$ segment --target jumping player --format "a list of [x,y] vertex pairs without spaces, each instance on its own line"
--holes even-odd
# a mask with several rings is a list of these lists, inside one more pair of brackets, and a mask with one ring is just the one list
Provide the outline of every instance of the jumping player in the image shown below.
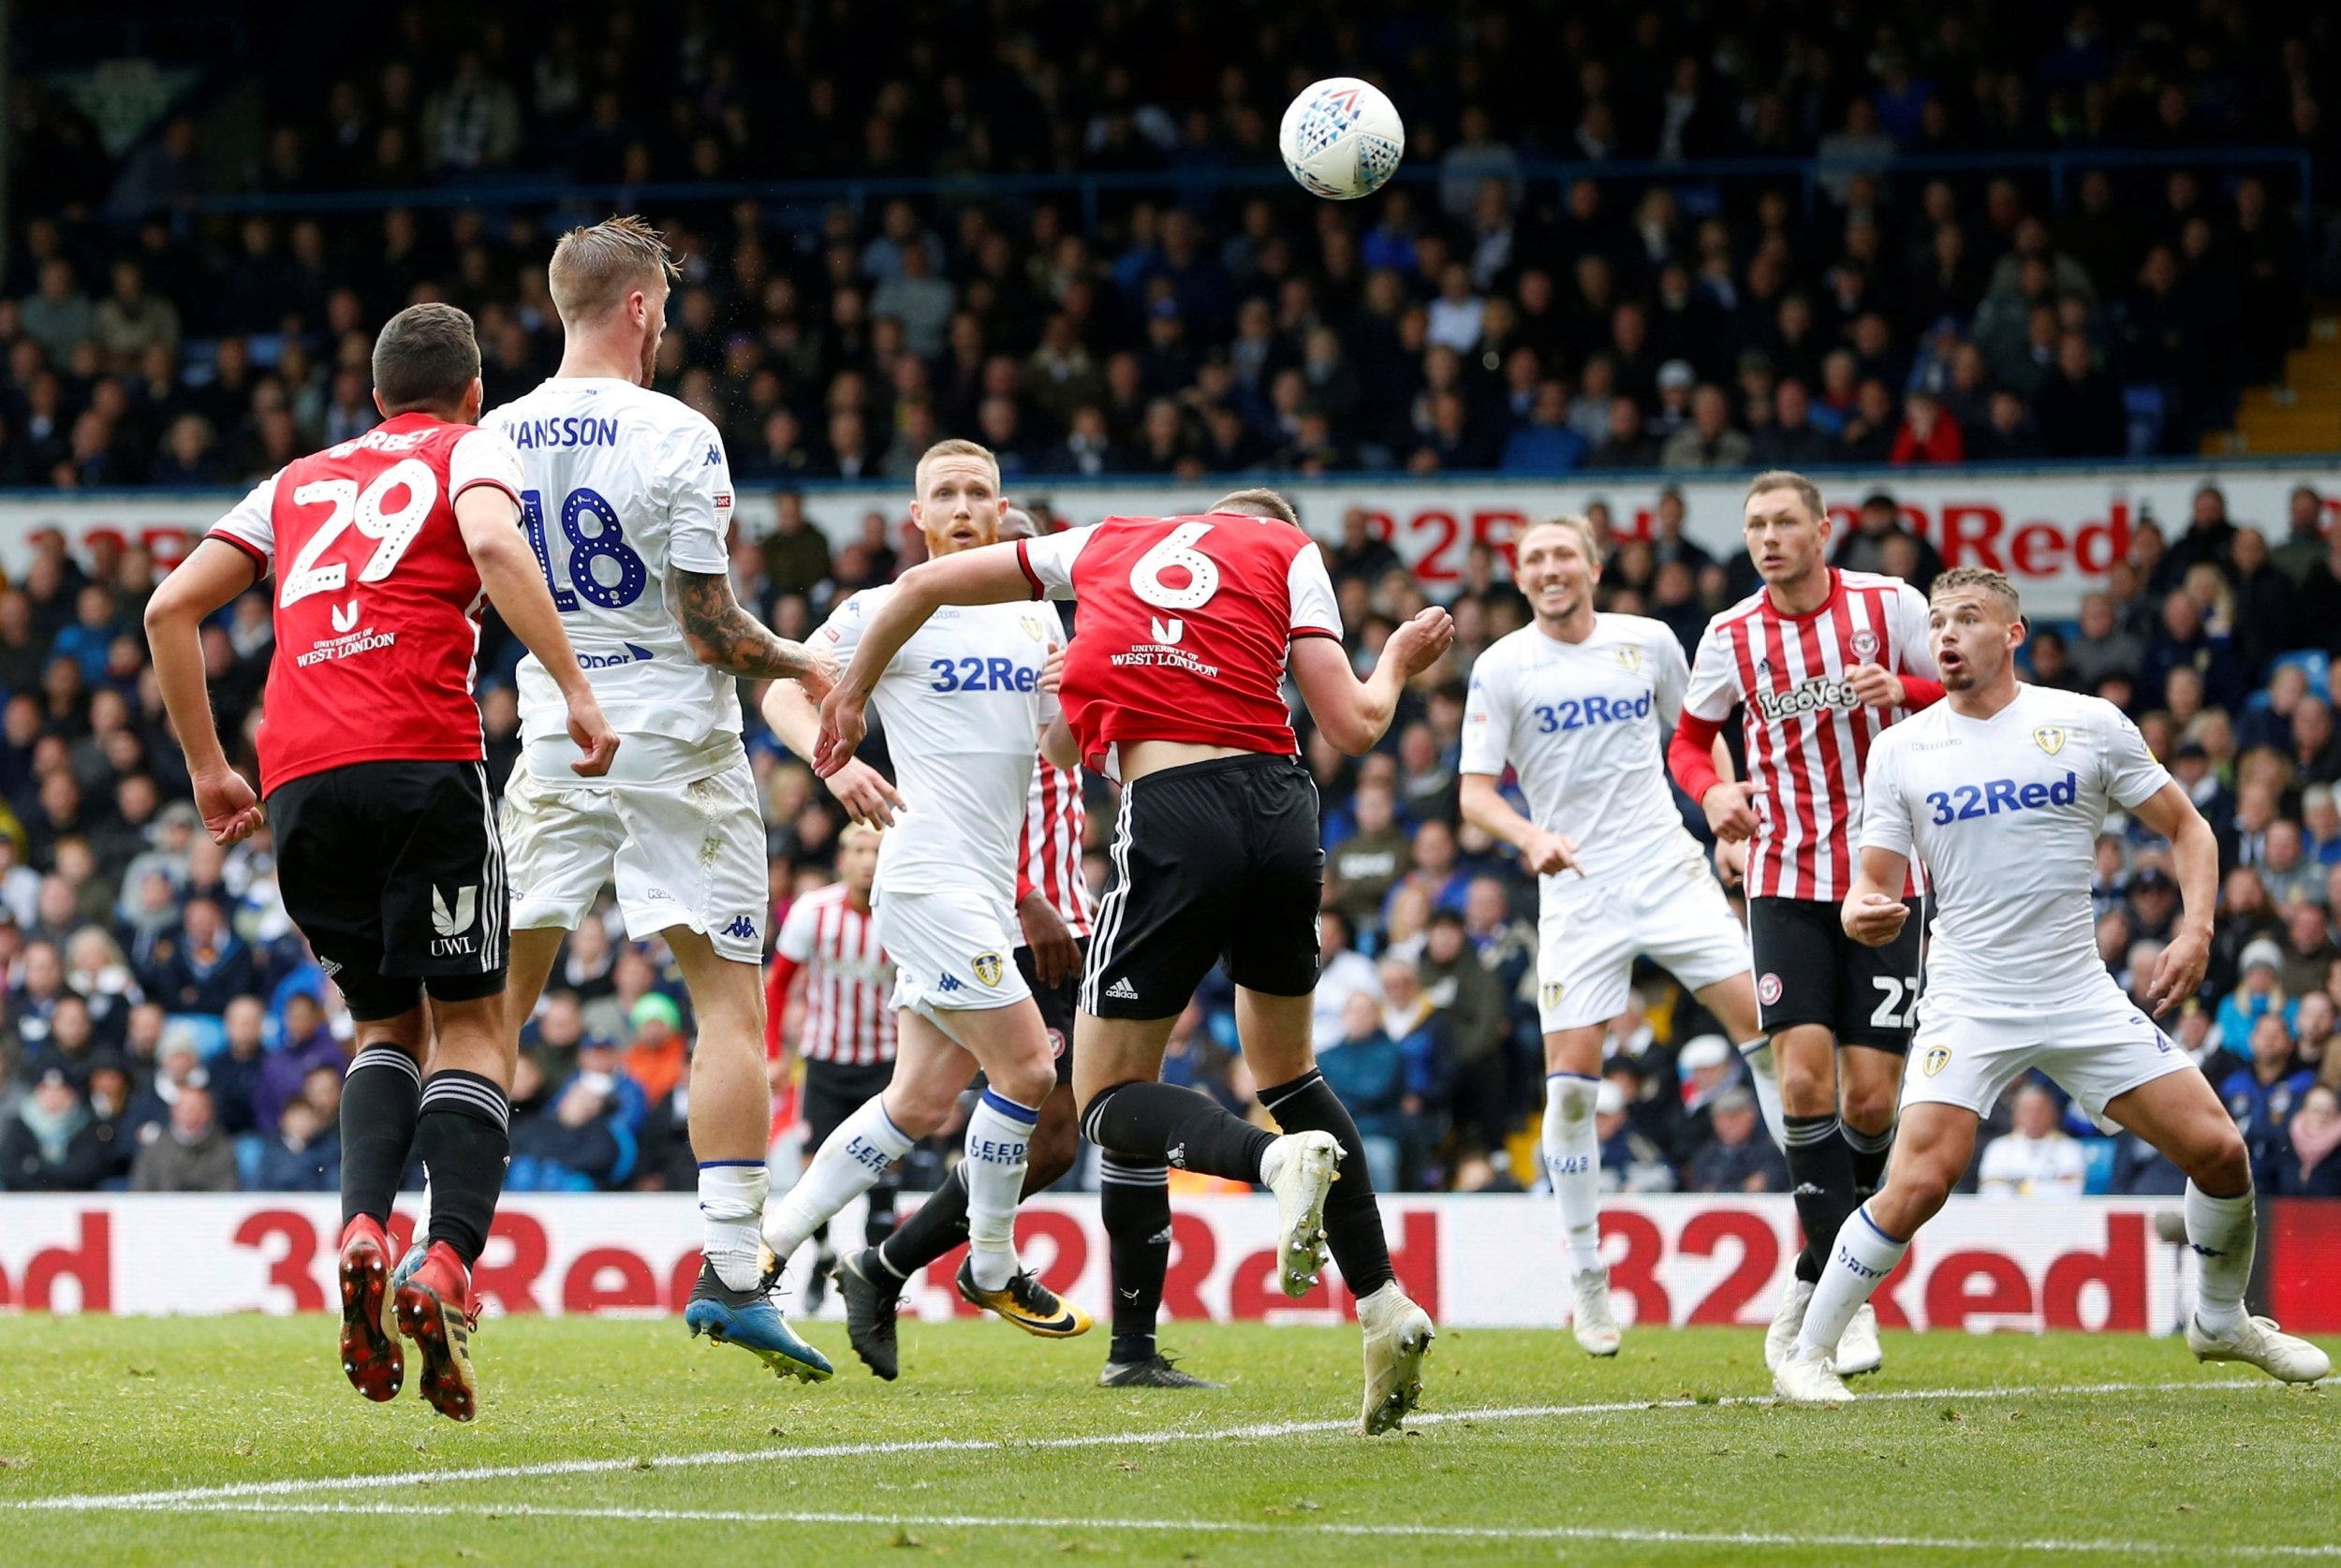
[[[264,820],[251,785],[228,766],[209,712],[199,637],[202,620],[274,570],[274,646],[257,746],[285,904],[341,990],[358,1027],[341,1106],[343,1369],[362,1394],[387,1401],[403,1386],[404,1356],[387,1329],[390,1309],[424,1360],[420,1393],[440,1414],[468,1421],[476,1412],[469,1269],[487,1240],[508,1152],[510,1037],[504,1010],[510,910],[471,675],[483,591],[543,670],[550,763],[583,779],[605,774],[618,748],[518,525],[523,487],[517,456],[503,436],[479,429],[479,357],[470,316],[449,305],[425,302],[398,314],[381,330],[372,357],[375,401],[386,420],[361,436],[286,465],[225,516],[152,596],[145,616],[155,667],[207,828],[223,846],[249,836]],[[416,1268],[392,1286],[385,1225],[411,1151],[419,1149],[429,1175],[432,1214]]]
[[2220,1100],[2190,1059],[2125,995],[2099,960],[2090,901],[2095,841],[2110,813],[2125,812],[2171,843],[2185,914],[2145,988],[2158,1018],[2198,989],[2207,967],[2219,875],[2216,837],[2183,789],[2153,756],[2138,728],[2104,699],[2019,682],[2013,655],[2025,637],[2016,590],[1996,571],[1962,566],[1935,580],[1929,631],[1949,701],[1883,736],[1867,761],[1860,872],[1841,907],[1847,936],[1873,948],[1893,942],[1910,921],[1902,892],[1913,856],[1927,867],[1937,909],[1927,988],[1903,1091],[1903,1124],[1886,1184],[1844,1224],[1791,1351],[1774,1372],[1781,1398],[1833,1404],[1848,1398],[1830,1355],[1850,1315],[1894,1268],[1969,1165],[1979,1123],[2019,1076],[2039,1069],[2066,1088],[2083,1106],[2146,1140],[2186,1174],[2184,1229],[2201,1263],[2198,1299],[2185,1336],[2198,1360],[2245,1361],[2286,1382],[2314,1382],[2331,1371],[2326,1353],[2244,1310],[2255,1246],[2254,1190],[2246,1147]]
[[555,693],[541,665],[524,660],[519,673],[523,757],[507,784],[503,819],[515,892],[508,1023],[515,1033],[532,1012],[565,937],[587,917],[604,885],[612,882],[631,938],[662,937],[682,969],[699,1028],[690,1062],[689,1134],[698,1163],[704,1262],[683,1316],[692,1335],[742,1345],[779,1374],[814,1382],[832,1373],[826,1357],[794,1335],[763,1290],[758,1225],[766,1195],[771,1103],[763,1056],[762,965],[768,878],[762,810],[744,744],[737,679],[802,680],[825,690],[828,659],[773,634],[734,601],[727,551],[732,493],[719,433],[709,419],[649,387],[675,266],[659,236],[638,218],[617,218],[565,234],[548,265],[548,286],[566,337],[555,375],[486,419],[520,452],[523,525],[537,564],[626,747],[608,776],[584,784],[558,767]]
[[[829,1136],[794,1188],[767,1213],[763,1233],[776,1269],[829,1218],[948,1119],[979,1065],[989,1081],[967,1121],[961,1174],[966,1194],[969,1254],[956,1277],[960,1296],[1041,1337],[1067,1338],[1087,1331],[1090,1320],[1018,1266],[1011,1230],[1042,1106],[1055,1084],[1055,1052],[1027,982],[1013,961],[1018,845],[1038,747],[1046,741],[1060,766],[1076,760],[1059,715],[1052,667],[1064,637],[1055,614],[1005,606],[958,611],[880,660],[879,701],[900,792],[879,855],[874,898],[879,938],[895,964],[899,1046],[891,1080]],[[917,466],[912,514],[937,559],[977,550],[996,540],[1000,506],[998,465],[988,448],[963,440],[930,447]],[[816,752],[820,718],[801,689],[774,684],[763,707],[776,736],[802,755]],[[899,589],[861,590],[837,607],[820,631],[843,656],[851,656]]]
[[[1363,1430],[1389,1431],[1420,1399],[1421,1361],[1435,1335],[1429,1317],[1398,1288],[1352,1119],[1314,1066],[1310,1032],[1322,872],[1315,788],[1299,759],[1282,686],[1288,668],[1326,738],[1350,755],[1366,752],[1386,733],[1405,682],[1436,662],[1453,639],[1445,611],[1428,608],[1392,633],[1369,681],[1351,671],[1323,558],[1283,496],[1255,489],[1226,497],[1205,516],[1123,520],[921,564],[901,578],[823,708],[817,770],[838,768],[865,731],[864,707],[900,649],[947,607],[1077,596],[1082,623],[1063,676],[1067,716],[1084,759],[1124,782],[1112,857],[1114,870],[1085,970],[1076,1027],[1074,1074],[1085,1135],[1103,1150],[1135,1165],[1162,1163],[1270,1187],[1278,1199],[1280,1287],[1297,1298],[1314,1286],[1327,1240],[1357,1303],[1364,1344]],[[1157,1083],[1165,1046],[1178,1015],[1215,961],[1235,981],[1242,1047],[1282,1137],[1234,1118],[1199,1092]]]
[[[1874,949],[1845,938],[1836,909],[1851,882],[1861,823],[1862,771],[1876,738],[1899,717],[1941,698],[1925,643],[1925,600],[1901,579],[1833,569],[1825,561],[1832,526],[1816,486],[1796,473],[1767,472],[1753,479],[1745,506],[1745,538],[1764,587],[1711,622],[1698,648],[1669,758],[1673,775],[1723,841],[1751,841],[1745,875],[1758,1004],[1779,1085],[1786,1157],[1804,1240],[1765,1341],[1767,1363],[1775,1367],[1792,1342],[1832,1238],[1860,1197],[1876,1187],[1893,1137],[1896,1085],[1908,1044],[1919,985],[1921,922],[1913,919],[1894,941]],[[1742,706],[1749,779],[1719,780],[1714,743],[1735,705]],[[1836,1355],[1847,1376],[1881,1364],[1874,1314],[1863,1312]]]
[[[1594,610],[1601,565],[1591,523],[1566,515],[1531,525],[1516,540],[1516,583],[1528,597],[1535,622],[1492,645],[1473,667],[1463,729],[1461,806],[1465,818],[1516,847],[1539,880],[1539,1005],[1548,1083],[1542,1143],[1571,1261],[1575,1339],[1589,1355],[1613,1356],[1620,1345],[1598,1241],[1599,1150],[1594,1122],[1606,1024],[1626,1008],[1633,959],[1640,953],[1669,968],[1747,1049],[1761,1046],[1745,936],[1696,841],[1685,830],[1663,769],[1662,740],[1672,732],[1689,674],[1678,640],[1657,621]],[[1516,769],[1532,814],[1524,817],[1498,792],[1507,766]]]
[[[1072,1050],[1078,983],[1092,931],[1091,899],[1082,865],[1086,815],[1080,766],[1059,767],[1044,755],[1036,762],[1018,853],[1017,914],[1023,939],[1015,955],[1056,1049],[1057,1086],[1043,1104],[1031,1146],[1023,1195],[1048,1189],[1070,1168],[1079,1151],[1072,1086]],[[1168,1169],[1106,1156],[1101,1161],[1099,1208],[1110,1251],[1113,1312],[1112,1342],[1098,1383],[1107,1387],[1215,1388],[1222,1386],[1180,1370],[1158,1351],[1155,1336],[1171,1241]],[[843,1261],[838,1276],[850,1340],[861,1357],[881,1377],[891,1378],[898,1368],[895,1325],[900,1291],[911,1277],[966,1239],[966,1190],[957,1169],[891,1238]],[[1033,518],[1019,507],[1001,508],[1000,538],[1020,539],[1040,535]]]

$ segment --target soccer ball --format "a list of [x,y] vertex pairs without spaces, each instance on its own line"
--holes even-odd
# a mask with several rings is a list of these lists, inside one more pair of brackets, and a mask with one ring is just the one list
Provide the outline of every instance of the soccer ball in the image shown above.
[[1381,187],[1397,169],[1405,149],[1405,127],[1391,100],[1372,83],[1345,76],[1319,81],[1303,91],[1284,113],[1279,143],[1287,168],[1298,183],[1313,194],[1329,199],[1347,200],[1366,197]]

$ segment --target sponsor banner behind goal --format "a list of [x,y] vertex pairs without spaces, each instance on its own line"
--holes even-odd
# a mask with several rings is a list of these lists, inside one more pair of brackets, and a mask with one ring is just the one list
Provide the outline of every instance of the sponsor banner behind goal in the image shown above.
[[[339,1209],[330,1195],[86,1195],[0,1197],[0,1309],[144,1312],[321,1311],[335,1299],[331,1268]],[[2177,1200],[2096,1199],[2009,1203],[1955,1197],[1875,1298],[1888,1327],[2035,1330],[2045,1327],[2164,1333],[2175,1330],[2192,1296],[2191,1256],[2157,1237],[2155,1217]],[[690,1194],[508,1195],[475,1281],[493,1312],[664,1314],[681,1309],[697,1268],[700,1219]],[[1603,1214],[1604,1249],[1622,1321],[1757,1326],[1767,1323],[1795,1253],[1795,1216],[1785,1196],[1613,1199]],[[1553,1326],[1561,1323],[1570,1293],[1549,1196],[1475,1194],[1384,1198],[1392,1254],[1409,1291],[1442,1322],[1458,1326]],[[1334,1323],[1352,1307],[1334,1276],[1307,1299],[1289,1301],[1274,1285],[1274,1203],[1265,1196],[1181,1196],[1174,1201],[1175,1242],[1164,1307],[1170,1319]],[[1094,1198],[1047,1196],[1019,1217],[1020,1249],[1050,1283],[1101,1316],[1109,1311],[1108,1253]],[[972,1315],[950,1287],[956,1253],[914,1281],[905,1309],[919,1316]],[[2326,1248],[2322,1286],[2295,1284],[2295,1297],[2341,1297],[2341,1251]],[[403,1245],[416,1214],[403,1208],[391,1227]],[[799,1285],[812,1260],[808,1248],[794,1263]],[[859,1235],[859,1215],[847,1214],[841,1234]]]
[[[2231,519],[2282,540],[2291,489],[2304,481],[2333,489],[2319,470],[2272,465],[2067,468],[2009,474],[1911,469],[1831,473],[1820,476],[1825,498],[1843,530],[1864,496],[1879,489],[1893,494],[1908,525],[1936,543],[1951,565],[1976,564],[2005,570],[2025,594],[2028,610],[2066,618],[2128,549],[2133,529],[2150,517],[2172,538],[2186,528],[2194,489],[2207,478],[2223,487]],[[1648,535],[1662,489],[1673,484],[1684,495],[1687,535],[1721,560],[1737,552],[1745,478],[1634,475],[1549,479],[1359,477],[1284,483],[1314,535],[1334,540],[1349,507],[1361,507],[1412,569],[1433,589],[1450,588],[1462,579],[1473,542],[1505,547],[1525,520],[1604,501],[1620,535]],[[168,565],[238,498],[234,492],[162,493],[114,491],[87,496],[15,494],[0,502],[0,568],[20,577],[35,535],[55,530],[77,548],[96,533],[144,545]],[[1005,488],[1020,502],[1047,501],[1060,520],[1082,525],[1111,515],[1167,515],[1198,510],[1250,476],[1200,480],[1023,481],[1011,476]],[[908,526],[905,486],[815,486],[804,491],[806,516],[839,546],[861,536],[865,518],[875,511],[896,537]],[[738,495],[735,514],[754,537],[774,527],[776,491],[748,485]],[[2341,516],[2341,494],[2327,494],[2328,516]]]

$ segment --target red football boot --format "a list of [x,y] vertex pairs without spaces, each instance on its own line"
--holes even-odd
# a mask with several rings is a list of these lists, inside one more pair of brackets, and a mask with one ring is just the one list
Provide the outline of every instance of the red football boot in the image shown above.
[[394,1292],[398,1329],[414,1341],[423,1364],[420,1386],[422,1397],[441,1414],[468,1423],[476,1414],[477,1383],[467,1343],[479,1312],[471,1297],[469,1270],[448,1242],[431,1242],[423,1262]]
[[401,1346],[390,1332],[388,1285],[390,1242],[380,1224],[370,1216],[361,1215],[350,1221],[341,1237],[338,1268],[343,1320],[339,1341],[343,1370],[354,1387],[370,1399],[379,1402],[392,1400],[403,1387],[404,1361]]

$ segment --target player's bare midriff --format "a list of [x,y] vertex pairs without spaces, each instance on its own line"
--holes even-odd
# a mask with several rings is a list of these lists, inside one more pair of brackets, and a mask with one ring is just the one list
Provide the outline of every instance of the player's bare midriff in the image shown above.
[[1206,761],[1258,754],[1242,747],[1167,740],[1136,740],[1118,743],[1119,771],[1126,784],[1157,770]]

